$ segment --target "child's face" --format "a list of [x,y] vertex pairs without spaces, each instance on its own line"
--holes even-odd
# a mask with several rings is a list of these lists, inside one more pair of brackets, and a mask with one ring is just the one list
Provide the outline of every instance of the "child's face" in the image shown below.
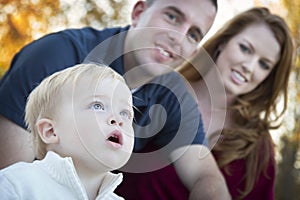
[[130,91],[126,85],[118,80],[111,78],[107,78],[98,82],[94,81],[92,82],[87,78],[81,78],[76,84],[74,88],[69,84],[62,89],[62,103],[58,106],[57,115],[55,119],[55,123],[56,133],[59,138],[60,153],[66,156],[72,156],[76,167],[76,161],[81,165],[87,165],[92,161],[95,166],[95,161],[107,170],[119,168],[127,162],[132,152],[134,141],[134,133],[132,125],[133,119],[132,97]]

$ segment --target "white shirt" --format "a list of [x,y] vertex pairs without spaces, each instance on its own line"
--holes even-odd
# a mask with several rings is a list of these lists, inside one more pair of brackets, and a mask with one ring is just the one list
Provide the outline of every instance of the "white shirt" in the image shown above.
[[[70,157],[62,158],[56,153],[49,151],[43,160],[30,163],[20,162],[10,166],[0,171],[0,196],[1,200],[14,200],[16,199],[29,200],[89,200],[86,191],[81,182],[77,174],[71,158]],[[97,195],[96,200],[117,200],[124,199],[113,192],[122,181],[122,174],[115,174],[108,172],[104,179]]]

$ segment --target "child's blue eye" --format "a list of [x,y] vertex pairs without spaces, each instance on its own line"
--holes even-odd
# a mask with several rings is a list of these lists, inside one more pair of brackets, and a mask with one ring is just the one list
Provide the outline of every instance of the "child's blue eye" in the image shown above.
[[131,118],[131,115],[129,111],[121,111],[120,114],[121,116],[129,119]]
[[96,110],[104,110],[104,107],[102,103],[96,102],[98,103],[94,103],[92,106],[93,109]]

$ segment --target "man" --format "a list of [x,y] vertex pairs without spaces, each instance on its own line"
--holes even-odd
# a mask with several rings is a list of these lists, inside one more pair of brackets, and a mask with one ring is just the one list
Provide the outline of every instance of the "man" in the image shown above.
[[[51,34],[26,46],[14,57],[11,67],[0,83],[0,150],[1,168],[18,161],[31,161],[35,158],[29,143],[29,135],[24,129],[23,115],[26,99],[31,90],[45,77],[55,72],[85,61],[93,61],[93,56],[98,62],[102,60],[122,75],[130,71],[134,74],[137,66],[155,66],[152,64],[170,65],[190,56],[195,52],[200,41],[210,28],[216,15],[217,7],[216,0],[149,0],[147,1],[138,1],[133,8],[132,17],[132,23],[131,27],[107,29],[100,31],[89,28],[78,30],[67,30],[62,32]],[[218,181],[215,189],[220,188],[222,192],[227,193],[223,180],[210,154],[201,160],[193,157],[200,152],[201,145],[192,145],[192,148],[179,148],[175,151],[170,151],[170,160],[175,161],[175,166],[182,181],[191,191],[191,195],[199,196],[197,190],[201,191],[203,184],[214,180]],[[136,94],[142,96],[149,95],[149,90],[142,88],[137,88],[143,84],[137,84],[129,73],[128,78],[126,74],[126,80],[133,89],[137,89]],[[135,143],[135,152],[140,152],[146,145],[146,141],[142,139]],[[139,126],[147,125],[143,117],[137,117],[138,125],[134,132],[143,132],[138,130]],[[185,161],[190,161],[189,172],[186,172],[184,165]],[[163,147],[173,136],[162,142]],[[107,43],[108,38],[115,38]],[[119,57],[115,56],[121,50]],[[148,72],[152,73],[151,69],[147,68]],[[138,108],[144,106],[139,104]],[[200,139],[194,143],[199,143]],[[146,112],[150,110],[147,107]]]

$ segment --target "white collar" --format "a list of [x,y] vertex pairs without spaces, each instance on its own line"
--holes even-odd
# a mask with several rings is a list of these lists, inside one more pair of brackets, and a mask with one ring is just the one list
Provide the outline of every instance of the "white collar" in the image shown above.
[[[66,186],[80,199],[88,199],[86,191],[81,182],[77,174],[71,157],[67,157],[63,158],[54,152],[49,151],[43,160],[34,162],[35,165],[38,165],[45,170],[45,172],[49,174],[52,178],[60,184]],[[115,174],[108,172],[103,181],[100,189],[99,190],[98,195],[96,199],[102,198],[108,194],[113,192],[116,188],[122,181],[122,177],[123,177],[121,173]]]

